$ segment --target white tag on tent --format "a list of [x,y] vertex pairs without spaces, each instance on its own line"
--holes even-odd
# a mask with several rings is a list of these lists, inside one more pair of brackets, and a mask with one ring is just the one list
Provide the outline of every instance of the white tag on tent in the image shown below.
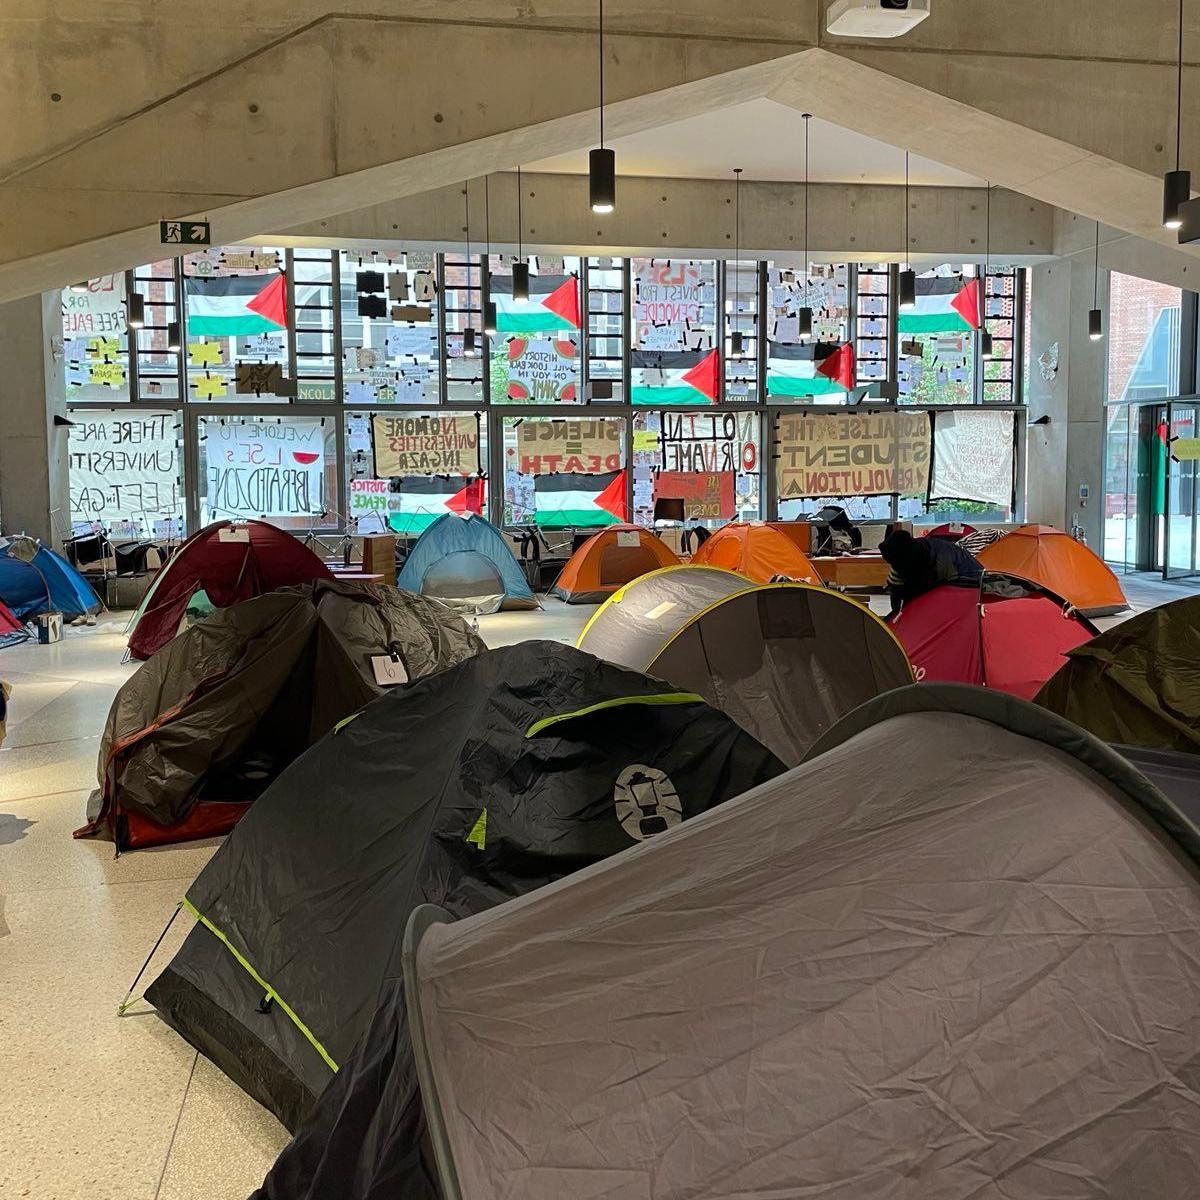
[[640,534],[636,531],[617,531],[617,546],[620,548],[638,548],[640,545]]
[[676,607],[676,603],[672,601],[664,601],[644,614],[644,619],[653,621],[663,616],[672,609]]
[[950,523],[950,531],[953,533],[961,533],[963,530],[963,524],[959,521],[955,520]]
[[409,682],[409,677],[403,662],[388,655],[373,655],[370,660],[376,684],[382,687],[392,686]]
[[218,530],[218,541],[225,543],[250,543],[249,532],[246,528],[226,527]]

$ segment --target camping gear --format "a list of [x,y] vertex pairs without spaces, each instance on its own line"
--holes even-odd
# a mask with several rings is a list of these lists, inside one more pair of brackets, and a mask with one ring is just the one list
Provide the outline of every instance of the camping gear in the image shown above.
[[0,540],[0,598],[19,620],[25,620],[42,613],[58,611],[69,621],[95,614],[103,607],[100,599],[84,578],[61,555],[32,538],[19,536]]
[[122,686],[112,705],[100,747],[97,790],[89,803],[89,823],[76,836],[99,834],[115,841],[119,850],[225,833],[287,764],[342,719],[382,693],[399,665],[402,678],[416,679],[476,654],[485,647],[463,620],[436,603],[393,588],[319,581],[274,592],[219,610],[166,644]]
[[851,709],[882,692],[912,683],[913,675],[903,649],[887,626],[866,607],[834,591],[805,584],[753,585],[740,575],[704,567],[680,566],[651,572],[618,590],[593,616],[578,639],[578,647],[612,663],[645,672],[697,693],[740,724],[788,765],[795,765],[820,734]]
[[37,643],[44,645],[57,643],[62,640],[63,628],[63,614],[56,612],[44,612],[36,615],[33,619]]
[[1095,626],[1058,596],[1027,581],[986,572],[977,586],[941,585],[906,602],[899,614],[890,621],[891,628],[905,649],[919,681],[978,684],[1030,699],[1063,664],[1065,655],[1097,634]]
[[612,596],[617,589],[648,572],[680,563],[678,556],[652,531],[631,525],[616,525],[592,535],[576,550],[559,575],[549,593],[571,604],[597,604]]
[[1026,524],[978,552],[978,559],[988,571],[1012,574],[1031,581],[1066,599],[1086,617],[1108,615],[1125,610],[1129,607],[1116,576],[1092,550],[1068,534],[1049,526]]
[[1069,719],[1103,741],[1133,746],[1174,750],[1200,755],[1200,595],[1180,599],[1143,612],[1070,651],[1065,663],[1036,696],[1038,704]]
[[[184,904],[201,922],[146,996],[164,1019],[293,1130],[352,1050],[399,974],[403,927],[411,909],[433,898],[460,915],[482,910],[607,857],[779,773],[783,765],[731,721],[691,695],[553,642],[527,642],[482,654],[384,696],[341,725],[283,773],[241,822],[188,891]],[[411,1121],[412,1077],[398,1087],[390,1116]]]
[[451,924],[426,908],[411,917],[404,956],[405,992],[420,1085],[444,1200],[602,1196],[607,1200],[689,1200],[697,1197],[954,1200],[970,1197],[1191,1199],[1200,1167],[1195,1050],[1200,1041],[1200,835],[1159,792],[1119,756],[1068,723],[1017,699],[973,688],[907,687],[874,700],[834,726],[802,766],[662,837],[515,903]]
[[819,584],[822,580],[811,562],[791,539],[765,522],[732,522],[720,528],[698,547],[692,558],[692,563],[735,571],[758,583],[767,583],[779,576],[798,581]]
[[23,642],[29,638],[29,634],[24,625],[1,600],[0,603],[0,648]]
[[208,525],[187,539],[159,572],[135,617],[128,645],[131,657],[145,660],[177,635],[194,594],[203,590],[210,604],[223,608],[279,588],[332,578],[331,573],[309,548],[292,535],[262,520],[237,521],[223,520]]
[[433,522],[420,536],[411,550],[397,579],[398,587],[429,596],[463,612],[480,615],[510,609],[533,609],[537,604],[525,574],[501,532],[483,517],[473,514],[464,517],[448,514]]

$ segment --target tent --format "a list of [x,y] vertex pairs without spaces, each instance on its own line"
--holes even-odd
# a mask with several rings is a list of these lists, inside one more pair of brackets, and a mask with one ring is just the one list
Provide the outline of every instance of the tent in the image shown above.
[[977,532],[976,527],[962,522],[952,523],[947,522],[923,531],[923,537],[941,537],[957,542],[964,537]]
[[678,556],[652,531],[631,525],[616,525],[594,534],[578,548],[563,568],[550,592],[568,603],[599,604],[622,586],[650,571],[680,563]]
[[505,609],[532,609],[537,604],[524,572],[499,530],[483,517],[473,514],[462,517],[448,513],[430,525],[416,541],[397,579],[398,587],[427,595],[464,612],[478,614],[492,613]]
[[98,613],[103,605],[91,585],[58,553],[32,538],[20,536],[0,541],[0,598],[18,619],[23,620],[50,611],[60,611],[67,620]]
[[24,626],[4,603],[0,600],[0,648],[26,640],[30,636]]
[[1029,580],[1066,599],[1086,616],[1092,617],[1121,612],[1129,607],[1116,576],[1098,556],[1085,545],[1062,531],[1049,526],[1025,525],[978,551],[979,562],[989,571],[1007,573]]
[[779,773],[781,764],[742,730],[694,696],[553,642],[527,642],[479,655],[383,697],[318,743],[267,790],[189,889],[184,903],[200,923],[146,995],[165,1020],[292,1129],[333,1078],[398,975],[401,941],[408,912],[431,897],[463,916],[519,895],[608,856]]
[[1145,611],[1072,650],[1065,663],[1037,694],[1037,702],[1053,712],[1057,712],[1106,742],[1200,754],[1200,594]]
[[643,671],[698,693],[745,728],[787,764],[795,765],[815,739],[846,712],[882,692],[911,683],[914,677],[903,649],[887,626],[866,607],[837,592],[805,584],[755,585],[736,574],[704,567],[680,566],[647,574],[622,588],[595,613],[578,640],[578,647],[610,662]]
[[262,520],[236,521],[223,520],[208,525],[187,539],[159,572],[136,617],[129,641],[130,656],[145,660],[177,635],[194,594],[203,590],[210,604],[223,608],[279,588],[333,577],[329,570],[311,550],[292,535]]
[[976,684],[1032,699],[1042,685],[1064,664],[1064,655],[1094,637],[1097,631],[1089,621],[1059,597],[1024,580],[985,572],[978,588],[944,584],[908,601],[890,625],[906,651],[918,680]]
[[99,753],[98,786],[89,806],[89,823],[76,834],[112,837],[119,850],[226,833],[279,772],[317,738],[385,690],[375,677],[372,657],[399,662],[406,677],[416,679],[480,652],[484,645],[460,617],[434,602],[393,588],[321,581],[260,596],[220,610],[174,639],[147,661],[120,689],[110,710]]
[[444,1200],[603,1198],[607,1200],[690,1200],[697,1197],[952,1200],[976,1197],[1191,1200],[1200,1168],[1196,1050],[1200,1035],[1200,835],[1157,790],[1115,753],[1066,722],[1018,699],[972,688],[909,687],[871,701],[834,727],[801,766],[657,840],[519,901],[455,923],[425,908],[411,918],[402,965],[421,1091]]
[[718,567],[737,572],[759,583],[767,583],[779,575],[793,580],[819,584],[821,580],[815,568],[793,540],[767,523],[757,522],[732,522],[719,529],[698,548],[692,558],[693,564]]

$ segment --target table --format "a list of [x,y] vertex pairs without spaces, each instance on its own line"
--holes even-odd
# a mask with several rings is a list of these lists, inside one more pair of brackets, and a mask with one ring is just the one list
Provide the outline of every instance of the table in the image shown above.
[[885,589],[890,569],[888,563],[878,554],[865,553],[860,555],[820,556],[811,557],[810,561],[824,582],[846,587],[881,591]]

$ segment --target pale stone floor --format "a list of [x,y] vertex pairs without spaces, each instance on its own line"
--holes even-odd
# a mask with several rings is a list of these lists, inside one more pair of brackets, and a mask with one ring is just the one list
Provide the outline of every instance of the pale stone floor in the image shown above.
[[[99,739],[112,697],[135,666],[123,663],[125,614],[105,616],[95,628],[68,630],[62,644],[0,649],[0,676],[14,685],[8,735],[0,757],[0,1197],[43,1200],[240,1200],[256,1186],[288,1137],[282,1127],[139,1002],[121,1019],[118,1004],[183,892],[214,851],[215,841],[136,852],[114,859],[109,843],[71,840],[71,831],[83,822],[86,799],[94,784]],[[536,637],[573,643],[593,608],[547,600],[545,610],[481,618],[481,634],[492,647]],[[1124,579],[1130,599],[1138,610],[1189,593],[1189,588],[1142,577]],[[165,965],[189,926],[179,917],[154,962]]]

